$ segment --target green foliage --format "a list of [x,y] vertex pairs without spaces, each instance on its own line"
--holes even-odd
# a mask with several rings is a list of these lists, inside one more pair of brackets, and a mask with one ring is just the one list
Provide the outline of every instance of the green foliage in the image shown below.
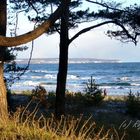
[[140,94],[138,91],[135,95],[135,93],[132,93],[131,89],[127,97],[126,102],[127,109],[127,113],[134,117],[136,117],[140,118]]
[[140,9],[140,5],[135,4],[128,7],[122,8],[118,7],[121,5],[115,5],[117,4],[112,5],[105,3],[107,4],[105,4],[101,2],[99,5],[101,5],[107,9],[99,10],[99,12],[95,14],[97,18],[101,18],[114,20],[116,23],[116,25],[120,25],[121,23],[121,28],[123,28],[124,29],[112,30],[112,29],[107,31],[107,35],[112,38],[113,37],[122,41],[123,42],[132,42],[136,44],[137,44],[138,40],[139,40],[140,32],[139,28],[140,26],[140,21],[138,20],[140,17],[140,13],[139,15]]
[[94,104],[97,105],[101,103],[103,101],[104,97],[102,94],[103,94],[102,89],[99,89],[99,86],[95,83],[95,79],[93,79],[92,75],[90,80],[88,80],[88,82],[86,84],[86,90],[85,88],[86,93],[85,97],[86,97],[87,104],[90,105]]
[[78,110],[84,107],[85,107],[85,99],[84,94],[83,94],[80,92],[76,93],[72,92],[67,92],[66,95],[66,108],[70,108],[68,109],[75,111],[73,110]]
[[[34,1],[26,0],[16,0],[16,3],[15,0],[10,0],[10,1],[13,5],[13,9],[18,10],[20,10],[19,9],[24,11],[28,17],[28,20],[32,22],[36,22],[37,24],[38,25],[43,22],[47,20],[48,18],[56,8],[57,7],[61,4],[61,1],[59,0],[32,0]],[[89,22],[93,21],[94,16],[94,12],[91,12],[88,7],[84,8],[83,6],[82,10],[77,9],[83,5],[84,5],[82,0],[74,0],[73,2],[72,0],[69,6],[70,10],[68,25],[69,23],[69,29],[72,29],[78,27],[80,23]],[[60,22],[59,20],[48,30],[50,31],[46,33],[48,34],[52,34],[56,32],[60,32]],[[32,14],[32,11],[36,13],[34,14]]]
[[5,62],[7,62],[15,59],[15,58],[14,54],[12,54],[10,49],[5,48],[1,48],[0,51],[0,55],[1,53],[0,59],[4,61]]
[[56,95],[55,92],[49,92],[47,96],[47,100],[49,104],[49,108],[53,109],[52,108],[54,109],[55,107],[55,99]]

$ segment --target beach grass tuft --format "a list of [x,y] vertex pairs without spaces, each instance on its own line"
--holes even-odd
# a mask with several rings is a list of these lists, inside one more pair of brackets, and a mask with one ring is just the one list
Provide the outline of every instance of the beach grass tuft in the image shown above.
[[69,116],[61,116],[60,120],[55,119],[54,114],[49,117],[45,117],[42,115],[38,118],[36,118],[37,110],[37,108],[31,113],[26,110],[28,108],[22,109],[24,108],[19,108],[16,112],[11,115],[10,115],[9,119],[6,120],[0,119],[0,140],[17,140],[15,139],[24,140],[33,140],[31,139],[40,140],[108,140],[112,139],[115,140],[123,139],[124,135],[120,137],[118,133],[115,129],[110,128],[112,129],[105,130],[103,126],[102,127],[98,127],[92,117],[84,118],[81,114],[79,117]]

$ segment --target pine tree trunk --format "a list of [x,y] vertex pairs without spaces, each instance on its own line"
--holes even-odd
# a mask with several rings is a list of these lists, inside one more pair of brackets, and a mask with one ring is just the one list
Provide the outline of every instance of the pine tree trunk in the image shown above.
[[[6,48],[0,48],[0,118],[7,118],[8,116],[7,98],[7,94],[4,80],[4,73],[3,75],[4,67],[4,59]],[[0,35],[4,35],[4,36],[6,35],[6,31],[7,17],[7,5],[6,0],[1,0],[0,3],[0,21],[1,19],[0,24]]]
[[[7,18],[7,4],[6,0],[0,0],[0,35],[6,36],[6,32]],[[0,61],[4,61],[5,53],[7,48],[1,47],[0,48]]]
[[61,25],[60,40],[60,44],[59,61],[59,68],[57,78],[56,96],[55,109],[55,116],[58,118],[60,118],[60,116],[65,114],[65,98],[66,82],[67,77],[68,61],[68,48],[69,44],[68,29],[69,10],[69,2],[71,1],[67,0],[63,0],[62,2],[63,4],[63,8],[61,18]]
[[4,78],[3,71],[3,66],[4,66],[2,62],[0,62],[0,118],[7,118],[8,116],[8,112],[7,101],[7,97],[5,84],[4,80],[3,76]]

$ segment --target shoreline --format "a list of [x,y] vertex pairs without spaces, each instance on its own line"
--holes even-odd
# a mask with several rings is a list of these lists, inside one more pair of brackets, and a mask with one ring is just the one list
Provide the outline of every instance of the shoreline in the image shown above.
[[[105,96],[104,101],[113,100],[117,100],[121,101],[125,100],[128,95],[129,94],[125,95],[106,95],[106,98]],[[27,95],[31,95],[32,94],[32,90],[11,90],[12,95],[24,95],[22,96]],[[67,94],[72,94],[73,95],[79,92],[70,92]],[[55,91],[49,91],[46,93],[55,93]],[[86,94],[84,93],[80,92],[82,93],[80,94]]]

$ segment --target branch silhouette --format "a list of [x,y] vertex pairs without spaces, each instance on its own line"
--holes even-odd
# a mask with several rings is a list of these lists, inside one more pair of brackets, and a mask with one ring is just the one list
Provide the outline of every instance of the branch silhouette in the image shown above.
[[14,37],[9,37],[1,36],[0,34],[0,46],[3,47],[11,47],[16,46],[27,43],[37,38],[47,31],[54,23],[58,18],[59,20],[59,18],[61,14],[62,8],[61,4],[54,13],[49,17],[47,21],[43,23],[34,30],[29,32],[22,35],[21,35]]
[[137,41],[136,43],[136,37],[133,37],[125,27],[126,26],[124,26],[118,22],[113,20],[109,20],[111,21],[107,21],[100,23],[99,24],[88,27],[80,31],[76,34],[69,40],[69,44],[78,37],[82,34],[87,32],[91,30],[92,29],[105,25],[111,23],[115,24],[121,27],[122,29],[126,34],[128,38],[132,39],[132,40],[136,45]]

